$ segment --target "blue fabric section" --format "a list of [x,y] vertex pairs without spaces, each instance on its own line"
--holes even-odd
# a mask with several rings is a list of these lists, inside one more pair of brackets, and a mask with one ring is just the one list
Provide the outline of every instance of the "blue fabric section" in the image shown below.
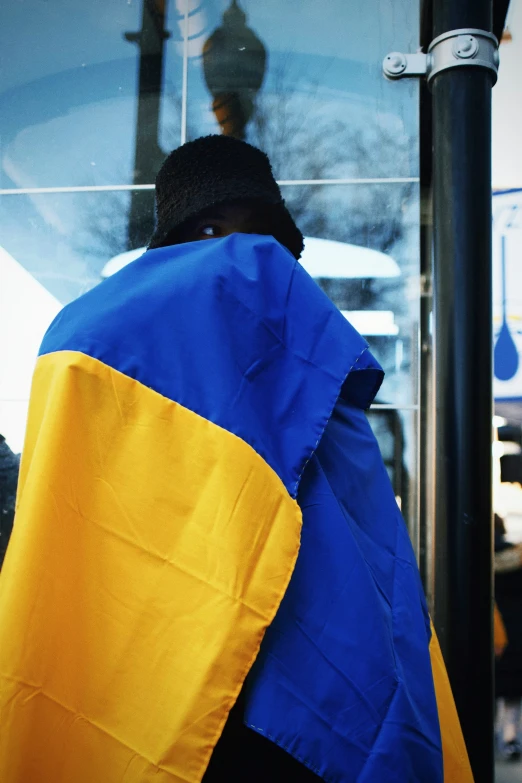
[[279,475],[290,493],[295,496],[303,468],[318,443],[345,380],[343,396],[367,408],[382,381],[382,370],[371,356],[364,341],[288,251],[270,237],[236,234],[223,239],[190,243],[149,252],[65,308],[55,320],[44,339],[40,354],[70,349],[90,355],[235,434],[251,445]]
[[244,439],[278,474],[303,509],[302,545],[292,581],[249,678],[246,723],[285,748],[329,782],[442,783],[442,763],[438,722],[429,655],[429,624],[413,554],[376,443],[362,410],[368,406],[382,381],[382,372],[360,337],[292,256],[272,238],[237,234],[227,238],[153,250],[61,311],[44,339],[41,354],[63,350],[80,351],[99,360]]
[[305,470],[297,498],[303,512],[302,545],[293,577],[273,624],[266,633],[256,664],[249,676],[245,724],[279,744],[326,780],[341,783],[443,783],[443,768],[440,733],[429,651],[430,625],[413,551],[374,437],[363,411],[340,399],[317,450]]

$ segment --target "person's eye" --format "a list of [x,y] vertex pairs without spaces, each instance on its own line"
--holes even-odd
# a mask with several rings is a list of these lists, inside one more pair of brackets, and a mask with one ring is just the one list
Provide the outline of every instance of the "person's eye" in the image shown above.
[[200,228],[199,233],[204,236],[209,238],[214,237],[219,237],[221,234],[221,230],[218,225],[210,224],[206,224]]

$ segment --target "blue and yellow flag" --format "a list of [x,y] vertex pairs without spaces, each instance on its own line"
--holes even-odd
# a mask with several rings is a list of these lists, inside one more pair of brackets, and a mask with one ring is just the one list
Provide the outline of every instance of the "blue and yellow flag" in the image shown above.
[[383,377],[367,346],[292,256],[271,238],[235,234],[227,238],[153,250],[63,310],[47,333],[35,371],[14,530],[0,581],[0,782],[8,783],[199,783],[247,675],[245,723],[281,746],[324,779],[338,783],[471,783],[472,777],[445,670],[427,612],[411,547],[374,439],[364,415]]

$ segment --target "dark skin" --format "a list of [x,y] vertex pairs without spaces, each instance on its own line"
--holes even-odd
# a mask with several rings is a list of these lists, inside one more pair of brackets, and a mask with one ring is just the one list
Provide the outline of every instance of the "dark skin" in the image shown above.
[[262,205],[246,202],[230,202],[205,210],[182,226],[171,239],[172,243],[183,243],[225,237],[235,233],[274,235],[274,220],[269,210]]

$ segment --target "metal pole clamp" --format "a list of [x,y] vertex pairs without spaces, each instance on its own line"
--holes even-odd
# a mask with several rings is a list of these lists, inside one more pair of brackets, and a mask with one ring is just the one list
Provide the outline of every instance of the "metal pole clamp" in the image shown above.
[[386,77],[393,80],[410,77],[426,77],[429,86],[437,75],[446,70],[461,67],[479,67],[488,69],[493,76],[493,85],[497,81],[499,61],[498,40],[493,34],[479,29],[471,28],[465,28],[447,32],[434,39],[429,46],[427,54],[420,52],[406,54],[399,52],[391,52],[383,59],[383,72]]

